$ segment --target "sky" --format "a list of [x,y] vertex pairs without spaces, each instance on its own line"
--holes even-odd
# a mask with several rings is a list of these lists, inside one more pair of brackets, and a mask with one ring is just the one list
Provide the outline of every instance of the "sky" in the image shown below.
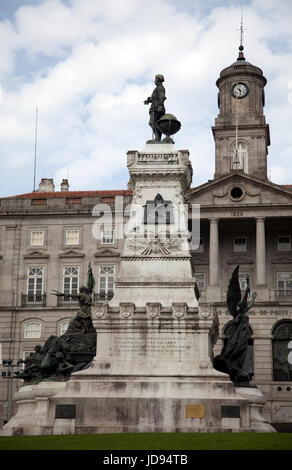
[[[126,189],[129,178],[126,163],[127,150],[142,150],[152,133],[148,124],[150,108],[142,103],[153,92],[155,75],[161,73],[165,76],[166,112],[174,114],[181,123],[181,129],[174,137],[176,149],[188,149],[194,170],[192,188],[213,178],[215,169],[215,148],[211,129],[218,114],[216,81],[222,69],[230,65],[237,59],[240,34],[241,0],[0,0],[0,197],[31,192],[34,184],[35,124],[38,109],[36,188],[41,178],[54,178],[55,190],[60,190],[61,179],[69,177],[70,190],[91,190]],[[270,125],[271,141],[268,158],[268,175],[273,182],[279,184],[292,184],[292,143],[291,139],[292,109],[292,0],[243,0],[244,48],[246,60],[260,67],[268,81],[265,90],[266,97],[265,116]]]

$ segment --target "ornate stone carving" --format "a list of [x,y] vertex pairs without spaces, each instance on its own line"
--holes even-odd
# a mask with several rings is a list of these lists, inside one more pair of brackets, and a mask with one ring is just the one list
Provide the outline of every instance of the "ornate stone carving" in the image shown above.
[[146,154],[140,153],[138,154],[137,163],[140,164],[151,163],[156,162],[170,164],[174,164],[174,163],[178,164],[179,162],[177,153],[161,154],[152,154],[154,153]]
[[173,316],[177,318],[181,318],[185,316],[187,312],[187,304],[185,303],[173,303],[172,306],[172,310]]
[[177,238],[161,239],[158,236],[153,238],[137,239],[128,239],[128,248],[136,253],[138,252],[142,255],[160,254],[169,255],[173,252],[181,251],[181,239]]
[[133,316],[135,304],[128,302],[123,302],[119,304],[120,314],[121,317],[124,318],[128,318],[132,316]]
[[104,302],[97,302],[92,309],[92,313],[94,317],[99,319],[100,318],[104,317],[106,315],[107,311],[108,304]]
[[131,151],[128,151],[127,154],[127,165],[128,167],[132,166],[135,160],[135,158],[137,154],[136,150],[135,152]]
[[161,305],[160,303],[146,303],[146,314],[148,318],[155,318],[159,316],[160,315]]
[[186,152],[180,152],[180,158],[182,163],[186,166],[188,166],[190,164],[189,157],[189,153],[188,151]]

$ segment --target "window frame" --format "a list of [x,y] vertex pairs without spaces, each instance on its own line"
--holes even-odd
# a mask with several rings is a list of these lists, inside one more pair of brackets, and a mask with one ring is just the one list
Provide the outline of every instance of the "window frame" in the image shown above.
[[[233,253],[246,253],[248,250],[248,239],[246,235],[234,235],[232,239],[232,247]],[[245,244],[242,244],[246,247],[245,248],[244,250],[240,249],[235,249],[236,245],[235,240],[238,239],[245,239]],[[239,244],[238,245],[239,247]]]
[[[31,229],[30,232],[30,247],[44,247],[45,245],[45,230],[41,229]],[[42,243],[33,243],[33,234],[37,234],[35,233],[42,233]]]
[[[276,248],[278,252],[290,252],[291,250],[291,235],[287,234],[278,234],[276,238]],[[282,238],[286,237],[289,238],[289,248],[287,249],[281,249],[280,247],[279,238],[283,237]]]
[[[80,246],[80,228],[66,228],[65,231],[65,243],[66,247],[69,246]],[[74,232],[78,233],[78,243],[69,243],[68,238],[68,233],[70,232]]]
[[[205,291],[207,286],[206,285],[206,279],[207,277],[205,272],[195,272],[193,275],[194,279],[195,278],[199,291],[199,292],[204,291]],[[203,281],[197,281],[196,275],[197,276],[199,276],[197,275],[205,277]],[[203,282],[204,284],[204,288],[200,287],[199,282]]]
[[[62,266],[62,291],[65,295],[63,299],[65,303],[76,302],[76,300],[69,297],[65,297],[69,295],[67,294],[72,294],[74,295],[79,293],[80,283],[81,270],[81,266],[76,264],[67,264]],[[73,274],[75,273],[69,274],[64,271],[69,268],[77,268],[78,274]],[[69,278],[69,291],[66,293],[64,292],[68,290],[67,287],[65,290],[65,278]],[[77,287],[72,285],[72,280],[77,277]],[[74,291],[77,290],[75,291],[77,292],[72,292],[73,288],[74,286]]]
[[240,168],[234,168],[235,163],[234,162],[235,153],[236,147],[236,143],[233,143],[231,153],[232,153],[231,168],[233,170],[243,170],[244,173],[248,174],[248,154],[249,156],[248,145],[244,142],[239,141],[241,142],[238,142],[238,155],[240,164]]
[[[42,338],[42,324],[40,321],[36,320],[29,320],[25,322],[23,326],[23,339],[28,340],[33,340]],[[27,336],[27,327],[30,325],[38,325],[39,329],[39,334],[37,337],[36,335],[32,336]]]
[[[107,297],[109,293],[113,294],[114,296],[115,290],[115,286],[116,266],[113,264],[103,264],[98,267],[98,294],[100,297],[102,293]],[[107,276],[106,274],[101,273],[101,270],[105,268],[113,268],[113,273]],[[101,279],[105,277],[105,289],[101,291]],[[112,290],[109,291],[108,286],[109,288],[109,283],[107,279],[112,278]]]
[[[274,325],[272,329],[272,337],[273,335],[272,342],[272,378],[273,382],[292,382],[292,366],[288,359],[290,349],[288,346],[292,339],[292,319],[284,319],[277,322]],[[274,367],[276,366],[275,361],[276,359],[275,354],[276,346],[282,345],[287,342],[287,360],[285,364],[286,366],[286,372],[283,368],[282,372],[286,373],[288,377],[280,378],[275,375],[280,373],[281,369]],[[277,335],[276,331],[279,327],[285,323],[290,325],[290,331],[287,337],[281,336],[281,334]],[[289,331],[289,326],[288,329]]]
[[[103,227],[103,228],[101,231],[101,236],[100,241],[101,245],[113,245],[115,242],[115,231],[114,227]],[[111,231],[112,237],[111,236],[111,241],[107,241],[105,240],[109,237],[105,237],[105,231]]]
[[[26,289],[27,301],[30,302],[29,298],[32,294],[34,300],[39,295],[41,296],[39,301],[32,300],[36,303],[41,303],[42,301],[42,296],[44,295],[45,277],[45,266],[37,265],[29,265],[31,266],[27,266],[27,278]],[[29,271],[31,269],[42,269],[43,271],[42,275],[35,274],[35,275],[30,274]],[[37,293],[38,289],[37,290],[38,279],[42,279],[41,288],[41,293]],[[32,279],[34,280],[33,287],[33,293],[28,291],[30,291],[30,280]]]

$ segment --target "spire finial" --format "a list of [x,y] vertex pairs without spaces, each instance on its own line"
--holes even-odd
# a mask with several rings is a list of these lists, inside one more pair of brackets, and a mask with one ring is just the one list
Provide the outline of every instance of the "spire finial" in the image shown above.
[[240,29],[237,31],[240,31],[240,42],[239,51],[239,55],[237,60],[245,60],[245,58],[243,52],[244,48],[243,43],[243,37],[245,29],[243,27],[243,5],[241,0],[241,20]]

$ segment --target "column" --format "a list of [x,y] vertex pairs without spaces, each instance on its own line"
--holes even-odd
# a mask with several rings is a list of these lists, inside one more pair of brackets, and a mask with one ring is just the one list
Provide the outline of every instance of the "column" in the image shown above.
[[266,259],[265,236],[265,217],[256,217],[256,273],[257,277],[256,280],[258,285],[266,285]]
[[210,240],[209,261],[209,267],[210,271],[209,275],[210,283],[210,287],[219,286],[219,246],[218,223],[218,218],[210,218]]

